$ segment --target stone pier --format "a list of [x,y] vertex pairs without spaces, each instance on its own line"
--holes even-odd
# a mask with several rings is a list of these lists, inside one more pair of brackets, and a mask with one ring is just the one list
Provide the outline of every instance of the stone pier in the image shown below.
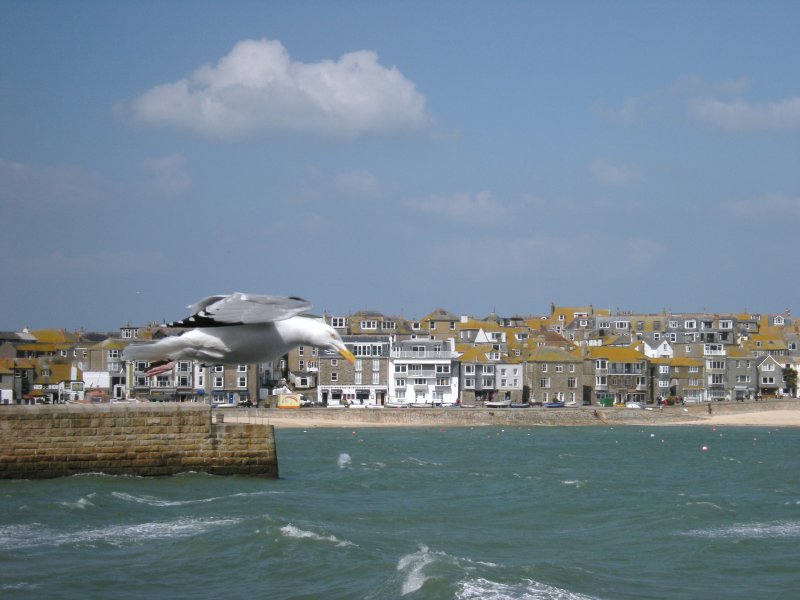
[[101,473],[118,475],[161,476],[193,471],[222,475],[254,475],[278,478],[278,466],[274,430],[271,425],[259,424],[213,423],[211,408],[207,405],[171,403],[159,404],[136,404],[121,403],[97,405],[0,406],[0,479],[26,478],[31,479],[51,478],[84,473]]

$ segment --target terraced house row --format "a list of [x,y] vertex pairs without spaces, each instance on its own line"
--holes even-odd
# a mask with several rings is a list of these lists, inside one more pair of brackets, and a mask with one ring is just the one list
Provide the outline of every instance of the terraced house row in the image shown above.
[[155,339],[176,333],[156,324],[141,327],[125,326],[113,334],[45,330],[3,334],[0,346],[0,385],[3,403],[94,401],[137,399],[200,402],[222,405],[266,402],[277,388],[300,393],[322,406],[429,406],[433,405],[498,406],[563,402],[568,405],[599,404],[753,400],[770,397],[797,396],[800,324],[788,314],[727,314],[689,313],[640,314],[588,307],[552,307],[546,316],[468,317],[439,308],[417,321],[370,311],[320,317],[336,328],[358,360],[352,365],[327,352],[302,345],[274,364],[201,366],[190,361],[178,362],[173,371],[154,377],[146,376],[147,362],[123,362],[119,357],[128,343]]

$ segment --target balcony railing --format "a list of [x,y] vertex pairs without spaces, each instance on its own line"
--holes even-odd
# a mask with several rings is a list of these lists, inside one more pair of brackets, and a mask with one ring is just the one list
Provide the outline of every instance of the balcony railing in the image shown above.
[[442,359],[451,360],[455,358],[455,354],[450,351],[402,351],[392,350],[390,354],[391,358],[408,359]]

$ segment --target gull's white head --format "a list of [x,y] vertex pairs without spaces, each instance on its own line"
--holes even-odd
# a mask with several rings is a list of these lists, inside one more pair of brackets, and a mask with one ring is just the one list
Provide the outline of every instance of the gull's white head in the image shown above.
[[355,356],[347,349],[338,332],[328,324],[320,321],[314,321],[316,326],[309,334],[308,343],[315,346],[335,352],[352,364],[356,361]]

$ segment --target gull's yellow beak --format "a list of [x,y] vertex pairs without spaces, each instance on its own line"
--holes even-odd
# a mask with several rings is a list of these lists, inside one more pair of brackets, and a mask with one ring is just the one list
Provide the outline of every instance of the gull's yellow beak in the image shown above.
[[350,363],[353,364],[357,361],[355,357],[350,351],[345,348],[340,348],[342,349],[338,349],[338,353],[345,359]]

